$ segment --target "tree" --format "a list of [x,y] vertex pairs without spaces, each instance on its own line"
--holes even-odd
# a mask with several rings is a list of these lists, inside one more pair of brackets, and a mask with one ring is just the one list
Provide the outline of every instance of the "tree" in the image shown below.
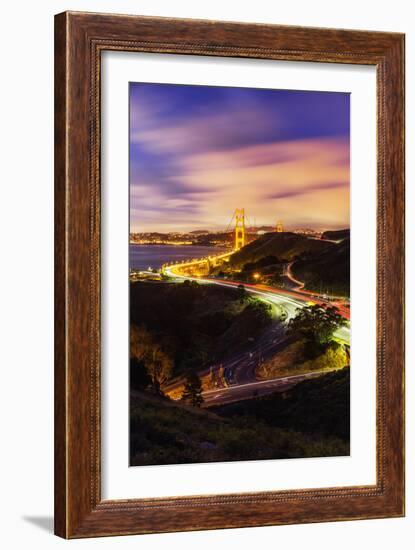
[[173,366],[173,362],[170,356],[164,348],[163,343],[161,339],[157,339],[143,327],[139,327],[132,325],[130,333],[130,353],[131,357],[139,362],[143,362],[146,370],[151,380],[152,387],[156,392],[161,393],[161,387],[169,378],[171,374]]
[[182,398],[183,401],[190,404],[195,407],[200,407],[203,402],[202,389],[202,384],[200,379],[198,375],[194,372],[190,371],[186,376]]
[[255,325],[259,327],[264,327],[268,325],[272,321],[273,315],[273,310],[271,304],[260,299],[256,298],[251,298],[248,304],[245,309],[245,313],[249,313]]
[[331,339],[335,331],[340,327],[346,325],[346,320],[338,313],[338,309],[334,307],[327,307],[316,305],[307,306],[299,310],[296,316],[289,321],[288,328],[288,334],[299,333],[318,343],[323,344],[328,343]]

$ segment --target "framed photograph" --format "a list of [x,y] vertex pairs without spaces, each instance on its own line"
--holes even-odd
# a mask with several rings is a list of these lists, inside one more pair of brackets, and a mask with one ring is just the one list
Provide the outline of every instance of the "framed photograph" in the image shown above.
[[71,538],[404,516],[404,34],[66,12],[55,20],[55,533]]

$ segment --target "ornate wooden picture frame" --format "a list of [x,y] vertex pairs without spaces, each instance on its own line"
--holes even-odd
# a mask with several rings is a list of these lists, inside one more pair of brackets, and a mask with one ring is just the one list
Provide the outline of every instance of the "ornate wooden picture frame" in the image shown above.
[[[66,12],[56,16],[55,29],[55,534],[65,538],[72,538],[360,519],[395,517],[404,515],[404,34],[157,18],[119,15]],[[101,453],[100,264],[101,243],[100,214],[100,93],[101,53],[107,50],[162,53],[367,65],[376,66],[377,80],[377,391],[376,447],[377,479],[374,486],[337,487],[222,495],[114,500],[101,500]]]

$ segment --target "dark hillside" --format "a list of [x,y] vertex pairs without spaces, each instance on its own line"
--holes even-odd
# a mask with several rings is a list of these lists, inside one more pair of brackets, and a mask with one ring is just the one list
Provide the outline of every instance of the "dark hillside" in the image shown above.
[[347,238],[350,238],[350,229],[342,229],[344,230],[331,231],[327,231],[322,234],[322,239],[326,239],[338,241],[343,240]]
[[282,233],[278,233],[274,232],[265,234],[244,247],[239,251],[231,256],[230,263],[234,266],[241,266],[249,262],[255,262],[266,256],[275,256],[280,261],[290,261],[300,256],[303,257],[322,252],[332,250],[336,245],[328,241],[308,238],[302,235],[288,232]]
[[292,266],[292,270],[296,278],[305,282],[305,288],[309,290],[335,295],[350,296],[350,240],[346,238],[338,244],[334,244],[329,250],[324,251],[317,255],[296,261]]
[[321,435],[340,438],[345,441],[349,441],[350,425],[350,368],[342,369],[301,383],[284,393],[278,393],[244,402],[227,405],[214,409],[209,409],[227,418],[234,418],[239,415],[250,418],[254,418],[269,425],[281,428],[289,428],[306,434]]

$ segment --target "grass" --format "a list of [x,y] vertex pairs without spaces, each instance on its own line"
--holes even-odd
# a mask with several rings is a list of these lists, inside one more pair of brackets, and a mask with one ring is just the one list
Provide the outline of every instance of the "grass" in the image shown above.
[[260,365],[256,372],[259,379],[269,379],[293,375],[298,375],[313,372],[338,370],[348,365],[349,360],[342,346],[330,345],[320,354],[316,358],[309,359],[306,354],[307,348],[307,342],[303,339],[299,339],[289,344],[280,352]]

